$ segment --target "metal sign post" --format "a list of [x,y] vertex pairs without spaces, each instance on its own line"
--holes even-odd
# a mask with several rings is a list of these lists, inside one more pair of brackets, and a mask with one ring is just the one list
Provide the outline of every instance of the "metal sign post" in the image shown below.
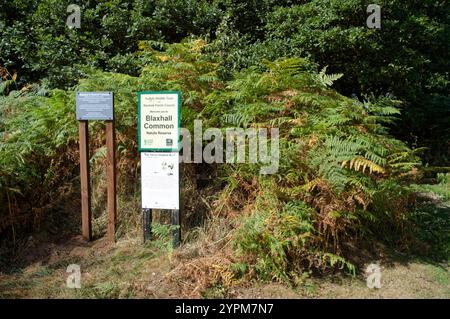
[[76,113],[79,124],[80,167],[81,194],[82,214],[82,235],[88,241],[92,240],[92,224],[90,188],[89,157],[89,149],[88,120],[106,120],[107,168],[108,187],[107,193],[108,229],[108,239],[113,243],[115,238],[116,210],[116,175],[115,152],[114,106],[113,92],[77,92],[76,99]]
[[180,104],[180,92],[174,91],[147,91],[138,93],[138,143],[141,154],[141,187],[144,233],[144,241],[151,239],[152,209],[170,210],[171,218],[173,229],[173,247],[179,247],[181,239],[179,196],[180,197],[179,150]]
[[144,208],[143,211],[143,228],[144,242],[151,240],[151,236],[152,232],[151,228],[152,218],[152,209]]
[[172,224],[173,228],[172,232],[173,238],[173,245],[174,247],[178,247],[180,246],[181,238],[180,216],[180,210],[178,209],[174,210],[172,210]]

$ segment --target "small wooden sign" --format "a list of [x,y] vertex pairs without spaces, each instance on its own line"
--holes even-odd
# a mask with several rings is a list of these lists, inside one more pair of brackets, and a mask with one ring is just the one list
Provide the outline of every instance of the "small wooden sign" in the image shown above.
[[77,118],[79,121],[79,137],[80,159],[80,175],[82,214],[82,235],[88,241],[92,240],[92,224],[90,184],[89,153],[89,145],[88,120],[105,120],[107,155],[106,159],[107,163],[107,188],[108,231],[107,231],[109,240],[114,243],[115,237],[116,211],[116,175],[115,152],[114,104],[113,101],[113,92],[77,92],[76,102]]

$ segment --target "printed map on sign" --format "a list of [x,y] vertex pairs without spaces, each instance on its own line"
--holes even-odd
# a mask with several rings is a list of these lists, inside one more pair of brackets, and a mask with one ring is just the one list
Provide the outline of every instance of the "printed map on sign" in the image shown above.
[[141,166],[142,208],[165,209],[179,209],[179,154],[175,152],[141,152]]
[[160,150],[171,151],[178,150],[179,126],[179,92],[143,92],[139,94],[139,150],[144,151]]

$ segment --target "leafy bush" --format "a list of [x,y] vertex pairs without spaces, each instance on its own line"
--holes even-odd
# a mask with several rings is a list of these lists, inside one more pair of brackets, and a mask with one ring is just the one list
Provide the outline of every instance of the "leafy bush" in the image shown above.
[[48,87],[69,88],[76,84],[78,78],[86,75],[81,67],[86,65],[108,71],[125,73],[138,76],[142,63],[134,54],[139,40],[147,40],[174,43],[192,35],[215,40],[209,52],[215,57],[220,56],[218,75],[231,80],[234,72],[252,66],[259,66],[263,59],[275,60],[284,57],[308,57],[322,68],[328,65],[330,73],[342,73],[347,75],[335,83],[336,90],[347,96],[356,95],[362,100],[364,95],[391,96],[403,101],[405,110],[394,128],[393,134],[413,147],[429,147],[422,157],[432,165],[448,165],[450,157],[450,145],[441,141],[450,139],[449,56],[450,19],[445,1],[408,1],[394,0],[374,1],[382,7],[382,26],[380,30],[369,29],[366,25],[368,1],[364,0],[266,0],[262,1],[206,0],[147,1],[137,0],[106,0],[81,3],[82,17],[81,29],[71,30],[65,26],[69,1],[44,0],[34,1],[19,0],[0,3],[0,65],[19,75],[18,87],[34,81],[43,80]]
[[[140,56],[146,65],[139,77],[89,70],[89,77],[80,81],[74,90],[64,91],[56,89],[47,94],[45,87],[27,87],[20,91],[13,90],[8,96],[0,96],[0,201],[5,204],[0,207],[0,232],[6,234],[24,233],[29,229],[39,228],[48,211],[56,207],[60,214],[68,214],[68,207],[58,208],[56,204],[60,196],[71,195],[70,201],[78,206],[78,160],[78,130],[75,113],[75,91],[115,91],[115,115],[116,119],[118,164],[121,169],[119,176],[122,194],[129,194],[135,191],[138,184],[138,175],[135,168],[138,164],[137,141],[137,92],[150,89],[159,90],[180,90],[191,98],[184,100],[182,126],[193,119],[198,109],[202,108],[202,101],[209,81],[214,80],[214,65],[200,54],[203,43],[198,41],[188,44],[177,44],[168,48],[168,53],[183,59],[183,63],[175,60],[166,62],[161,62],[166,59],[146,42],[141,44]],[[103,140],[104,124],[99,121],[90,121],[90,138],[92,171],[96,172],[103,165],[104,155]],[[65,186],[71,188],[68,195]],[[186,73],[193,69],[197,71]]]
[[163,0],[153,1],[131,0],[106,0],[80,3],[81,15],[81,28],[71,30],[66,26],[67,8],[73,1],[42,0],[38,1],[14,1],[0,4],[0,66],[19,72],[22,83],[45,79],[52,88],[69,88],[77,83],[78,77],[85,75],[79,70],[86,65],[109,71],[119,71],[130,74],[137,75],[135,60],[127,67],[116,68],[120,60],[127,59],[138,49],[137,45],[140,40],[147,40],[177,42],[190,35],[209,35],[219,22],[220,14],[215,5],[203,0],[196,1],[186,0],[171,1]]
[[437,176],[437,180],[439,184],[444,185],[450,185],[450,174],[448,173],[438,173]]
[[[344,97],[328,87],[342,75],[327,75],[324,69],[320,72],[310,71],[317,68],[305,59],[283,59],[272,62],[264,61],[265,70],[250,68],[241,72],[229,83],[225,90],[211,94],[201,116],[206,119],[219,119],[221,127],[232,126],[263,128],[279,127],[280,131],[280,161],[278,173],[272,175],[255,177],[258,173],[259,165],[242,164],[229,167],[227,171],[229,185],[227,197],[236,210],[246,211],[246,205],[242,206],[242,199],[246,198],[253,213],[244,222],[236,242],[238,248],[254,257],[248,261],[257,274],[266,279],[272,276],[279,279],[293,278],[292,273],[296,266],[317,269],[335,265],[354,269],[345,259],[348,255],[348,245],[366,242],[370,239],[385,241],[392,245],[409,245],[404,240],[408,221],[409,193],[398,181],[407,178],[411,169],[420,164],[416,155],[403,143],[389,136],[386,126],[398,112],[397,103],[386,98],[362,102]],[[300,245],[296,245],[296,238],[304,238]],[[294,232],[299,236],[290,241]],[[378,238],[381,229],[384,237]]]
[[[12,91],[8,97],[0,97],[1,113],[4,119],[1,125],[2,138],[0,146],[0,199],[10,205],[0,207],[2,230],[15,228],[18,216],[29,225],[43,217],[46,209],[60,194],[61,187],[66,184],[78,184],[77,127],[75,119],[75,91],[115,91],[116,121],[120,195],[126,198],[138,189],[139,182],[136,137],[137,101],[136,92],[146,90],[182,90],[182,126],[192,128],[194,119],[205,119],[204,126],[272,128],[280,128],[280,160],[278,173],[271,175],[257,175],[262,164],[226,164],[214,173],[222,182],[222,190],[210,205],[215,213],[227,215],[236,210],[246,212],[235,241],[245,263],[261,277],[295,281],[295,274],[304,269],[345,268],[353,273],[354,269],[348,259],[347,244],[358,245],[374,238],[373,230],[382,229],[386,239],[394,232],[392,244],[402,236],[407,222],[408,194],[399,181],[407,180],[409,171],[419,163],[416,154],[402,143],[389,135],[386,126],[398,112],[395,101],[386,98],[378,99],[369,98],[364,103],[342,96],[330,88],[342,75],[329,74],[307,59],[296,58],[262,62],[259,68],[244,69],[227,83],[218,78],[218,62],[205,53],[209,44],[199,40],[153,49],[155,42],[141,42],[137,55],[143,63],[139,77],[122,74],[87,70],[88,77],[79,81],[73,91],[53,90],[49,97],[37,96],[36,91],[24,92]],[[103,151],[103,122],[90,122],[93,171],[101,163]],[[72,195],[79,197],[78,190],[72,190]]]
[[267,207],[262,207],[243,222],[238,233],[235,244],[248,262],[252,263],[257,276],[265,280],[282,280],[288,282],[293,282],[306,270],[312,268],[324,270],[335,265],[340,268],[344,268],[351,273],[355,272],[354,266],[341,257],[325,252],[317,245],[320,235],[315,227],[315,213],[313,209],[301,201],[289,201],[280,211],[276,210],[272,211]]
[[[445,2],[427,1],[410,1],[406,3],[400,0],[376,1],[382,8],[381,29],[369,29],[366,24],[368,2],[363,0],[311,0],[309,1],[292,1],[292,5],[272,6],[251,30],[243,29],[224,19],[218,30],[215,51],[222,56],[223,69],[226,75],[232,74],[232,70],[258,65],[263,58],[273,60],[283,57],[307,57],[321,67],[328,66],[329,72],[346,74],[343,78],[336,82],[335,87],[339,92],[347,96],[356,95],[362,100],[364,95],[389,96],[404,101],[404,111],[398,123],[393,126],[395,135],[415,147],[425,146],[430,148],[425,154],[425,160],[436,165],[447,165],[450,157],[449,144],[441,142],[450,139],[449,78],[448,74],[450,59],[449,53],[450,17]],[[254,34],[261,34],[261,21],[265,25],[263,35],[255,39]]]

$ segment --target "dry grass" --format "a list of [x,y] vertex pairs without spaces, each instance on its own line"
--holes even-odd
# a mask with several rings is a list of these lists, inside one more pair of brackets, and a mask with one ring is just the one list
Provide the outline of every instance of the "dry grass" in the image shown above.
[[[185,247],[171,253],[158,248],[156,244],[143,246],[138,240],[125,240],[111,246],[101,239],[89,246],[80,241],[73,240],[72,244],[52,245],[46,248],[50,254],[46,260],[40,256],[16,273],[10,274],[0,274],[0,298],[196,298],[209,297],[242,298],[450,298],[450,265],[435,265],[418,262],[402,263],[394,263],[387,266],[382,265],[382,288],[374,290],[367,288],[363,277],[344,277],[340,276],[306,279],[305,284],[294,289],[279,283],[265,283],[250,281],[236,282],[230,269],[233,260],[225,253],[198,257],[191,256],[192,248]],[[67,276],[66,267],[72,263],[80,264],[82,272],[82,289],[70,289],[65,286]]]
[[380,289],[367,289],[366,282],[362,279],[355,278],[351,279],[347,278],[333,281],[329,280],[322,281],[318,290],[317,295],[323,298],[424,298],[450,298],[450,269],[449,265],[434,265],[416,262],[405,264],[396,263],[386,268],[382,267],[382,285]]
[[[239,298],[450,298],[450,268],[448,263],[439,265],[420,262],[382,262],[382,288],[377,290],[367,288],[364,277],[348,277],[338,276],[318,278],[306,278],[304,284],[294,289],[279,283],[265,283],[243,280],[237,281],[232,270],[233,260],[230,244],[229,225],[225,220],[213,220],[204,229],[190,235],[196,240],[187,241],[180,249],[168,250],[164,238],[143,245],[140,238],[123,238],[112,246],[103,239],[90,243],[85,243],[79,236],[58,244],[52,243],[36,243],[23,252],[26,260],[24,266],[12,273],[0,273],[0,298],[202,298],[206,297]],[[82,273],[82,289],[66,288],[67,266],[73,263],[80,264]]]
[[[391,262],[387,259],[381,262],[382,270],[382,288],[377,290],[367,288],[364,277],[327,276],[320,278],[307,278],[295,289],[280,283],[264,283],[252,281],[249,276],[237,281],[233,269],[235,259],[231,245],[238,218],[233,218],[226,212],[235,210],[232,197],[224,197],[217,200],[208,207],[218,214],[212,214],[203,226],[194,228],[184,235],[184,240],[181,248],[174,250],[170,249],[170,238],[159,238],[143,246],[140,230],[140,208],[137,200],[119,202],[121,214],[118,230],[122,235],[117,243],[110,245],[103,238],[87,244],[78,236],[58,242],[30,238],[24,245],[16,269],[0,270],[0,298],[209,298],[213,297],[230,298],[450,298],[450,264],[433,264],[414,261]],[[67,266],[74,263],[80,265],[82,273],[82,289],[66,288]],[[164,221],[165,215],[155,216],[158,221]]]

